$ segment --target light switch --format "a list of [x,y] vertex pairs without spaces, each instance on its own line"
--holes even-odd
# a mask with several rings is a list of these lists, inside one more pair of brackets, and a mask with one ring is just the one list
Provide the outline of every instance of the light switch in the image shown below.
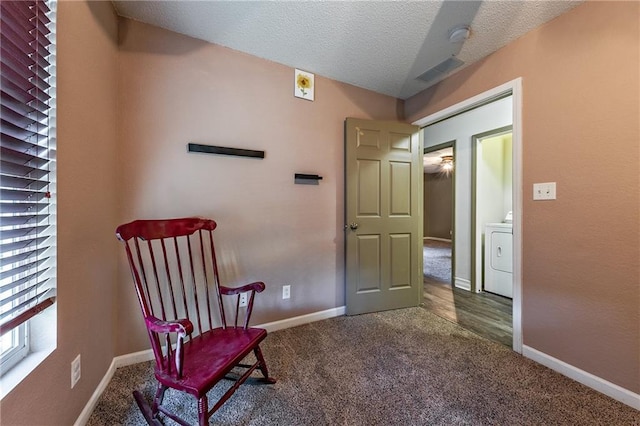
[[548,182],[546,183],[537,183],[533,184],[533,200],[556,200],[556,182]]

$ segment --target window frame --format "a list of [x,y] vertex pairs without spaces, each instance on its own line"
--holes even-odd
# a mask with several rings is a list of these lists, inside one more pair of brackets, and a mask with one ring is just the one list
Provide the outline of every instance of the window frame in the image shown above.
[[[2,60],[2,145],[3,154],[11,153],[9,158],[3,158],[1,208],[1,242],[0,313],[3,317],[0,324],[0,399],[9,392],[55,349],[57,337],[57,308],[55,304],[56,272],[56,26],[57,0],[3,1],[0,16],[2,20],[3,55],[11,56]],[[41,203],[35,210],[26,212],[20,202]],[[42,199],[30,200],[32,194]],[[19,308],[15,314],[6,313]],[[39,266],[27,269],[28,264]],[[18,194],[21,190],[28,198]],[[25,162],[18,161],[22,155]]]
[[8,348],[0,353],[0,372],[8,371],[14,366],[27,356],[29,352],[30,344],[28,333],[28,322],[20,325],[1,336],[0,339],[11,339],[11,342]]

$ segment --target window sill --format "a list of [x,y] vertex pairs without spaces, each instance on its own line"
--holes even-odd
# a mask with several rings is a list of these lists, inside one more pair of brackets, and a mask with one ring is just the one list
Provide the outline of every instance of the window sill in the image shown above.
[[0,400],[3,400],[16,386],[34,370],[56,349],[57,337],[56,323],[57,313],[57,304],[54,304],[40,314],[29,321],[29,327],[30,351],[25,358],[20,361],[6,372],[2,372],[0,379]]
[[7,372],[3,374],[0,380],[0,401],[8,394],[25,378],[45,359],[54,351],[55,346],[36,352],[31,352],[22,360]]

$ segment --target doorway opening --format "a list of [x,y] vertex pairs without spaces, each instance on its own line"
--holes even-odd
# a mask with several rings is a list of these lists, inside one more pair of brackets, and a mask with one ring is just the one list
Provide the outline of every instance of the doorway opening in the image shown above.
[[[424,148],[437,146],[448,140],[456,140],[456,150],[454,170],[454,202],[452,244],[452,280],[439,287],[439,295],[432,296],[435,301],[429,301],[425,295],[423,306],[429,304],[443,306],[447,301],[451,308],[448,319],[455,321],[464,327],[511,347],[517,352],[522,353],[521,298],[521,237],[522,180],[521,163],[521,80],[517,79],[412,123],[423,128]],[[503,153],[512,158],[510,187],[500,189],[501,193],[510,192],[511,209],[483,222],[476,219],[476,190],[477,154],[474,144],[481,143],[491,135],[506,134],[509,130],[512,141],[510,151],[502,147]],[[512,257],[508,262],[512,271],[512,299],[495,293],[484,291],[484,246],[485,223],[505,223],[508,211],[512,211]],[[494,311],[486,316],[493,318],[490,329],[484,330],[477,311],[479,305],[493,305]],[[469,127],[457,121],[464,115],[473,117],[475,124]],[[500,201],[501,209],[505,207],[509,196]],[[486,331],[493,332],[498,336],[486,336]],[[504,317],[499,321],[495,321],[496,315]],[[424,218],[429,214],[425,207]],[[466,319],[470,320],[470,324],[464,325]],[[467,133],[460,133],[463,128]]]
[[423,301],[422,306],[435,314],[453,321],[457,321],[457,314],[452,319],[451,314],[456,312],[450,306],[453,299],[450,294],[453,288],[453,253],[455,249],[453,245],[454,226],[455,152],[455,140],[424,149],[423,160],[424,173],[423,196]]
[[[433,313],[453,322],[484,337],[510,347],[512,346],[511,314],[512,310],[511,300],[494,294],[484,294],[481,286],[474,294],[453,285],[454,240],[455,160],[455,141],[424,149],[424,174],[423,197],[424,210],[423,267],[423,307]],[[492,164],[496,162],[493,156],[497,142],[492,139],[487,139],[485,158]],[[499,162],[505,162],[502,157]]]
[[472,192],[473,196],[472,209],[472,243],[473,251],[472,292],[488,292],[513,299],[513,219],[513,175],[512,144],[513,134],[511,125],[506,127],[492,130],[472,137],[473,158],[472,163]]
[[423,275],[426,282],[446,283],[450,285],[453,281],[453,243],[454,223],[453,214],[454,210],[455,148],[455,141],[453,141],[424,149],[423,162],[424,171],[423,176]]

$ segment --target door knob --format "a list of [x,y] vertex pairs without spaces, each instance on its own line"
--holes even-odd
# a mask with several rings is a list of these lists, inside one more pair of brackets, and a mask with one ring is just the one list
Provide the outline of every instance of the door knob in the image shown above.
[[356,223],[350,223],[349,226],[351,230],[357,230],[358,228],[358,224]]

